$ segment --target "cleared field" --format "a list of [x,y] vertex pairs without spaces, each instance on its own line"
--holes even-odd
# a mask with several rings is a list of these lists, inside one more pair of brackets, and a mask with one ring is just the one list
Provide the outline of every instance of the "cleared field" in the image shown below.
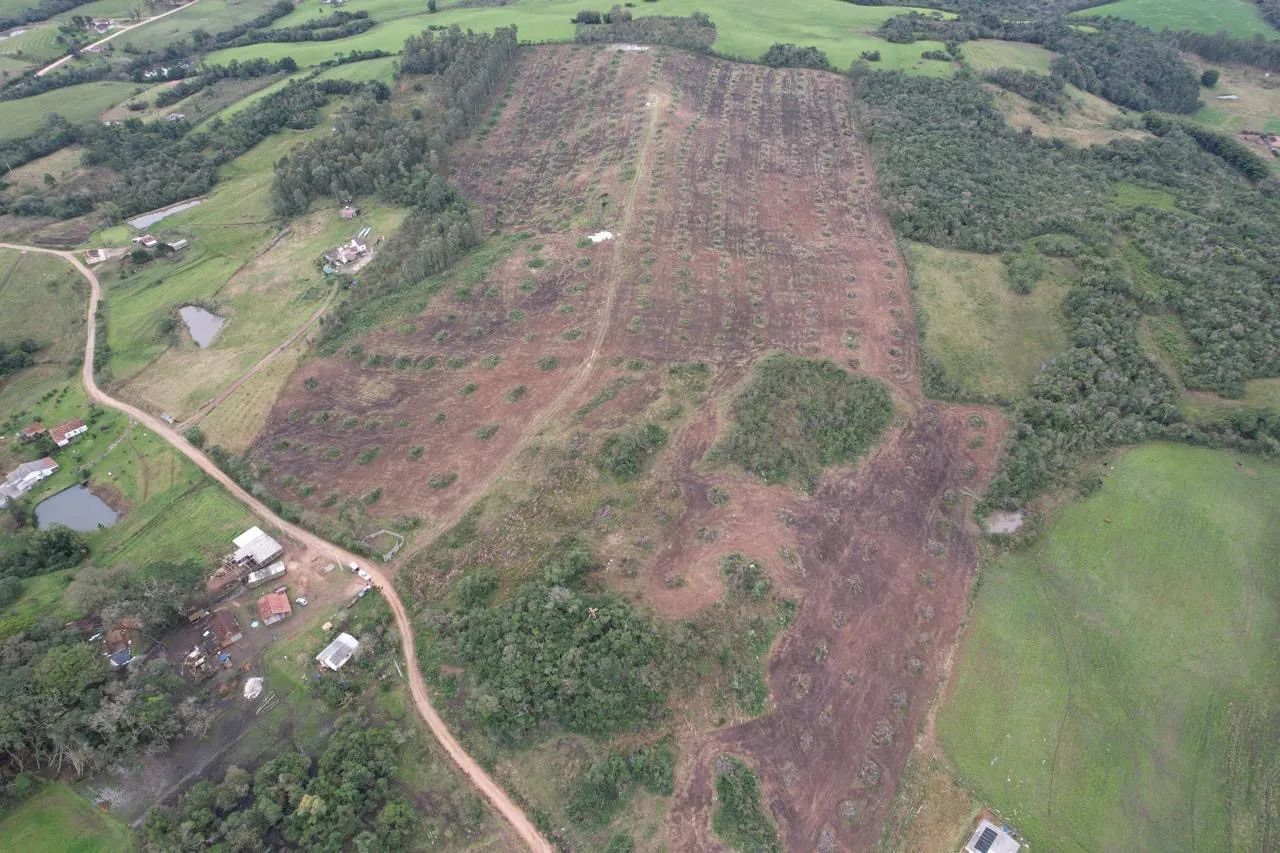
[[[962,490],[983,488],[1003,427],[990,411],[928,404],[920,398],[914,321],[903,264],[873,192],[869,160],[848,113],[849,81],[841,76],[740,64],[664,49],[631,53],[558,46],[526,51],[517,78],[481,135],[454,151],[455,179],[497,236],[444,275],[366,306],[332,354],[305,363],[292,376],[247,457],[276,496],[310,515],[360,534],[391,521],[408,529],[456,531],[408,561],[396,581],[427,596],[473,567],[493,566],[509,584],[559,536],[591,536],[608,571],[600,579],[675,620],[718,608],[726,591],[719,560],[731,551],[793,560],[775,574],[801,604],[772,654],[758,649],[748,678],[761,689],[748,714],[704,684],[692,711],[677,699],[668,733],[679,741],[684,776],[654,849],[709,849],[715,756],[727,751],[750,760],[787,849],[811,849],[833,837],[838,849],[863,849],[885,815],[910,745],[939,680],[941,642],[958,628],[976,559]],[[898,423],[863,463],[828,466],[812,494],[763,483],[755,473],[703,460],[728,427],[730,401],[757,359],[778,349],[833,362],[885,381],[892,389]],[[509,785],[554,820],[578,755],[552,765],[527,750],[515,757],[477,733],[475,739]],[[670,430],[661,463],[623,485],[592,463],[593,449],[646,423]],[[706,396],[666,396],[685,372],[698,377]],[[645,839],[654,832],[649,803],[627,812]],[[608,834],[574,838],[576,849],[602,849]],[[876,631],[885,620],[921,626],[909,631]],[[857,828],[840,816],[847,806],[862,815]],[[594,244],[587,236],[603,228],[615,238]]]
[[1056,54],[1039,46],[1021,43],[984,39],[964,43],[962,49],[964,58],[971,67],[979,73],[1004,68],[1013,68],[1048,75],[1050,71],[1050,65]]
[[1044,360],[1065,348],[1067,341],[1059,311],[1069,287],[1051,274],[1035,286],[1030,294],[1022,295],[1012,289],[1005,264],[999,256],[945,250],[914,243],[909,249],[918,308],[926,316],[925,352],[939,361],[948,377],[959,384],[965,394],[1009,398],[1021,396]]
[[50,23],[32,24],[21,33],[0,40],[0,55],[11,61],[19,62],[25,65],[40,64],[50,61],[64,54],[66,49],[55,41],[59,31],[56,25]]
[[[785,6],[762,4],[743,5],[732,0],[665,0],[660,4],[636,4],[633,14],[686,15],[693,11],[705,11],[717,25],[719,36],[713,49],[725,55],[756,59],[776,41],[819,46],[837,68],[847,68],[864,51],[879,50],[883,58],[876,67],[930,74],[952,74],[952,63],[921,59],[921,52],[944,49],[942,43],[922,41],[907,45],[892,44],[871,34],[886,19],[904,11],[904,7],[874,7],[817,0],[798,0]],[[208,61],[220,63],[260,56],[271,58],[291,56],[301,65],[312,65],[353,49],[380,49],[399,52],[405,39],[430,26],[460,25],[477,31],[516,24],[523,42],[571,41],[575,30],[570,20],[582,5],[576,0],[527,0],[500,7],[446,8],[433,15],[424,13],[420,4],[408,5],[401,1],[355,0],[345,8],[367,10],[380,24],[362,35],[338,41],[257,45],[214,52]],[[277,25],[317,14],[306,6]]]
[[122,853],[138,848],[124,822],[103,814],[96,806],[62,783],[48,783],[38,793],[7,812],[0,819],[0,835],[6,848],[34,853]]
[[1241,409],[1270,410],[1280,412],[1280,379],[1271,378],[1252,380],[1246,383],[1244,396],[1239,400],[1220,397],[1213,393],[1191,391],[1184,395],[1182,406],[1185,416],[1194,423],[1211,423]]
[[1193,31],[1212,34],[1223,30],[1234,36],[1247,38],[1256,35],[1274,39],[1278,31],[1263,19],[1255,3],[1248,0],[1120,0],[1113,3],[1089,8],[1075,14],[1082,16],[1113,16],[1134,21],[1155,31],[1164,29]]
[[134,83],[100,81],[62,88],[19,100],[0,102],[0,138],[8,139],[28,135],[36,130],[49,113],[59,113],[75,124],[96,121],[102,113],[140,88]]
[[941,743],[967,785],[1022,830],[1036,849],[1166,850],[1263,850],[1273,845],[1280,823],[1271,794],[1280,775],[1280,747],[1273,734],[1280,707],[1280,584],[1274,560],[1280,548],[1280,464],[1179,445],[1141,447],[1120,457],[1098,493],[1061,511],[1041,540],[1025,551],[1003,557],[986,570],[938,726]]
[[261,431],[283,387],[307,353],[301,341],[278,357],[203,418],[199,423],[210,445],[219,445],[236,453],[245,451]]

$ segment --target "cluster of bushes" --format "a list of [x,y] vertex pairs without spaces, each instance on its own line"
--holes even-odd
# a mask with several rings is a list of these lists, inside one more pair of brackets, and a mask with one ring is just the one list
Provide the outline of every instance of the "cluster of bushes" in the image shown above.
[[759,362],[746,388],[732,402],[733,421],[728,434],[712,451],[712,458],[732,462],[769,483],[793,482],[812,492],[823,469],[828,466],[853,462],[867,451],[892,419],[892,405],[887,388],[879,381],[850,374],[828,360],[811,360],[775,353]]
[[801,47],[794,44],[784,43],[774,43],[763,55],[760,60],[763,64],[774,67],[791,67],[824,70],[831,70],[831,65],[825,53],[815,46]]
[[571,543],[550,559],[537,580],[526,582],[508,600],[487,604],[497,584],[491,576],[482,576],[459,592],[460,607],[448,617],[441,631],[445,645],[464,665],[472,685],[468,708],[492,737],[510,742],[552,725],[581,734],[599,735],[636,728],[652,721],[664,708],[667,685],[660,663],[668,645],[663,635],[645,616],[620,597],[587,592],[584,579],[593,563],[584,546]]
[[377,23],[364,10],[355,12],[337,11],[325,16],[308,20],[294,26],[280,29],[251,29],[232,39],[219,43],[219,47],[238,47],[261,43],[281,43],[337,40],[360,34],[372,28]]
[[32,339],[25,339],[16,343],[0,342],[0,378],[34,364],[33,355],[41,349],[40,344]]
[[621,42],[664,45],[686,50],[704,52],[709,51],[717,36],[715,25],[706,14],[694,11],[688,16],[672,16],[648,15],[632,19],[619,19],[592,25],[579,23],[575,32],[575,42],[581,44],[600,44]]
[[667,744],[639,747],[628,752],[612,752],[600,759],[589,763],[581,770],[575,780],[567,811],[571,820],[578,825],[592,829],[606,826],[626,803],[634,789],[639,787],[661,796],[670,796],[674,789],[674,753]]
[[1064,84],[1061,77],[1047,76],[1019,69],[1000,68],[983,74],[985,80],[1034,102],[1051,107],[1058,107],[1062,105]]
[[152,809],[141,830],[144,850],[166,851],[202,848],[225,850],[297,849],[322,850],[401,850],[423,841],[439,841],[439,827],[424,821],[417,810],[393,784],[404,735],[388,727],[372,726],[357,716],[342,717],[323,750],[316,758],[295,750],[285,750],[250,773],[233,765],[227,769],[220,785],[205,779],[190,787],[175,807]]
[[56,525],[42,530],[26,529],[14,536],[5,551],[0,557],[0,577],[10,577],[27,578],[76,566],[89,555],[88,544],[83,535],[64,526]]
[[1233,136],[1212,131],[1192,121],[1181,121],[1148,112],[1144,117],[1144,124],[1147,130],[1157,136],[1165,136],[1176,128],[1196,142],[1203,150],[1220,158],[1230,166],[1252,181],[1258,181],[1271,176],[1270,165],[1249,147]]
[[777,831],[764,805],[756,776],[753,770],[736,757],[724,755],[717,758],[715,782],[717,802],[712,819],[712,827],[719,838],[735,850],[756,853],[779,853],[783,850]]

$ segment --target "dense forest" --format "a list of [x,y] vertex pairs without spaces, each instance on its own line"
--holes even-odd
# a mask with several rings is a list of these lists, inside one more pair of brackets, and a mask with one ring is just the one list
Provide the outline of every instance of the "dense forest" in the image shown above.
[[[1161,135],[1080,150],[1011,130],[977,79],[937,80],[866,72],[857,78],[858,101],[880,168],[885,200],[899,234],[936,245],[988,252],[1043,246],[1045,252],[1073,258],[1081,272],[1065,310],[1073,348],[1057,356],[1034,381],[1029,400],[1017,406],[1014,439],[988,497],[991,504],[1012,506],[1032,496],[1069,470],[1081,453],[1159,436],[1280,449],[1280,432],[1267,434],[1277,419],[1222,424],[1218,431],[1196,431],[1182,421],[1176,387],[1137,343],[1138,322],[1144,312],[1176,315],[1190,342],[1177,379],[1188,386],[1238,396],[1249,378],[1280,375],[1280,261],[1275,238],[1280,231],[1280,204],[1269,177],[1257,184],[1241,172],[1230,150],[1216,148],[1177,121],[1160,125]],[[1120,183],[1163,189],[1175,200],[1172,205],[1116,207],[1109,202]],[[932,393],[954,393],[936,365],[925,365]]]

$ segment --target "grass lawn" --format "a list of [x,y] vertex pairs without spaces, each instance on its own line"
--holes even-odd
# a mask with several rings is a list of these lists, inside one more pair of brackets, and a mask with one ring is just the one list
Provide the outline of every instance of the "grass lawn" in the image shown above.
[[1087,16],[1114,16],[1134,21],[1153,30],[1186,30],[1211,34],[1222,31],[1238,37],[1249,37],[1258,34],[1270,39],[1280,34],[1263,19],[1256,6],[1251,0],[1120,0],[1112,3],[1083,10],[1077,14]]
[[[837,68],[846,69],[864,51],[879,50],[883,59],[875,67],[929,74],[952,74],[952,63],[921,59],[921,52],[944,48],[939,42],[923,41],[907,45],[890,44],[872,34],[885,19],[906,11],[901,7],[875,7],[821,0],[797,0],[785,5],[737,3],[732,0],[664,0],[659,4],[636,4],[633,14],[686,15],[693,11],[705,11],[717,25],[719,36],[713,49],[727,55],[756,60],[776,41],[819,46]],[[344,10],[367,10],[380,24],[362,35],[338,41],[255,45],[214,52],[207,60],[219,64],[261,56],[275,58],[290,55],[301,65],[312,65],[354,49],[399,51],[405,39],[431,26],[459,25],[481,31],[516,23],[522,42],[570,41],[575,31],[570,19],[581,7],[579,0],[524,0],[502,7],[447,7],[433,15],[424,13],[424,4],[402,0],[351,0]],[[283,27],[321,13],[308,3],[276,24]]]
[[[1206,105],[1194,114],[1193,118],[1201,123],[1219,130],[1229,132],[1247,130],[1266,132],[1280,132],[1280,80],[1260,69],[1248,66],[1220,64],[1194,59],[1192,63],[1197,73],[1209,67],[1220,71],[1220,80],[1213,89],[1201,89],[1201,99]],[[1217,100],[1219,95],[1237,95],[1238,100]]]
[[964,43],[962,49],[963,55],[971,67],[979,73],[1002,68],[1020,69],[1046,75],[1050,74],[1050,64],[1056,55],[1051,51],[1035,45],[996,40],[984,39]]
[[102,813],[91,803],[61,783],[50,783],[36,794],[5,814],[0,820],[0,838],[5,849],[39,853],[119,853],[137,849],[127,827],[123,822]]
[[139,86],[135,83],[100,81],[66,87],[19,100],[0,102],[0,139],[10,139],[28,135],[36,130],[49,113],[59,113],[73,123],[88,123],[97,120],[103,112],[131,95]]
[[1060,511],[1040,540],[986,568],[958,659],[951,691],[937,722],[941,743],[966,785],[1020,829],[1036,850],[1263,850],[1278,837],[1280,817],[1268,799],[1280,772],[1280,748],[1274,724],[1280,706],[1280,464],[1257,458],[1163,443],[1130,450],[1119,458],[1099,492]]
[[948,376],[959,383],[965,394],[1011,397],[1021,396],[1044,360],[1067,346],[1059,310],[1068,285],[1051,273],[1024,296],[1012,291],[1004,262],[999,256],[939,249],[921,244],[911,244],[909,254],[918,307],[926,315],[923,343],[926,353],[939,360]]

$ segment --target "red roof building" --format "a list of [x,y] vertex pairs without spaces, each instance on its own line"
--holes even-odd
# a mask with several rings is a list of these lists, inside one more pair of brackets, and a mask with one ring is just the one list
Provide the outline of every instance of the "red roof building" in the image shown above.
[[57,447],[66,447],[74,438],[87,432],[87,426],[82,419],[73,419],[50,429],[49,434]]
[[287,593],[283,592],[273,592],[265,595],[258,601],[258,607],[260,618],[264,625],[271,625],[291,616],[292,608]]
[[18,432],[19,437],[21,441],[26,442],[32,441],[46,432],[45,428],[40,422],[34,422]]
[[225,610],[219,610],[214,612],[211,618],[209,629],[218,648],[224,649],[244,638],[234,614]]

